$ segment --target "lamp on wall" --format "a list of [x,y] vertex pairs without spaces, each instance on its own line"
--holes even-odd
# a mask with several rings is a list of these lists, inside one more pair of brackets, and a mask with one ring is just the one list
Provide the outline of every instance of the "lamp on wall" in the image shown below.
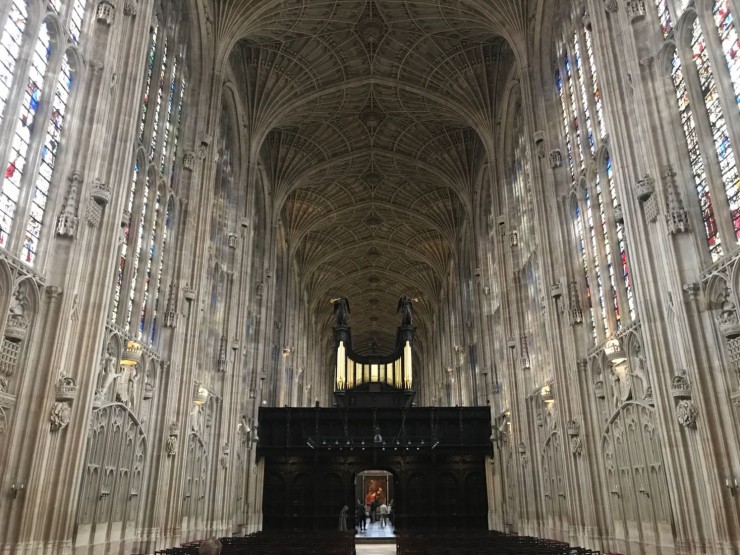
[[141,361],[142,355],[142,347],[138,342],[134,341],[128,341],[124,352],[120,362],[120,366],[135,366]]
[[622,348],[621,342],[617,337],[606,342],[604,346],[604,352],[608,360],[614,365],[620,364],[626,361],[626,357]]
[[209,395],[209,391],[204,387],[200,386],[197,390],[196,394],[194,398],[194,404],[198,406],[204,405],[207,401]]

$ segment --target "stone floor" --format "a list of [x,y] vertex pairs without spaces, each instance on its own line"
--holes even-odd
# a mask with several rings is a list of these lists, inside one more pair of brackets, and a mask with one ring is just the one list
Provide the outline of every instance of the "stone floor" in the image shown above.
[[356,547],[356,555],[396,555],[396,548],[395,543],[375,543],[371,544],[358,544]]
[[389,523],[385,527],[381,527],[380,522],[370,522],[368,519],[366,530],[358,532],[356,539],[361,540],[365,539],[372,540],[380,540],[386,538],[390,541],[394,541],[395,537],[392,525]]

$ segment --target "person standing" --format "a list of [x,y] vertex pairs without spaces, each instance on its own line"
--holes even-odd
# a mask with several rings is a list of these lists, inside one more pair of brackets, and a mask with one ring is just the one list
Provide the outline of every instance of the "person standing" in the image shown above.
[[347,518],[349,507],[346,505],[340,510],[338,529],[340,532],[347,531]]
[[387,525],[388,519],[388,507],[384,501],[380,506],[379,510],[380,512],[380,517],[381,527],[383,528]]
[[358,531],[362,531],[366,529],[365,510],[364,506],[358,498],[355,509],[356,517],[356,524],[358,528]]

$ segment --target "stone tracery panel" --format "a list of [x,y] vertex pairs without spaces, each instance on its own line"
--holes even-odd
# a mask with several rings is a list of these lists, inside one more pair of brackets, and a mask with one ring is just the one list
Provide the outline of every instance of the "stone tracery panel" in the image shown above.
[[82,545],[133,538],[137,532],[137,523],[145,466],[147,440],[140,423],[127,407],[120,403],[111,403],[94,410],[91,416],[87,445],[87,455],[83,472],[77,524],[78,528],[77,543]]

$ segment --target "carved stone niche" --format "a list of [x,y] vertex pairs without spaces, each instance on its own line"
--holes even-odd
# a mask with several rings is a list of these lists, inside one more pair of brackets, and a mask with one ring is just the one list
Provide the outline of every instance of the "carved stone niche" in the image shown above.
[[115,17],[115,8],[113,4],[108,0],[102,0],[98,5],[96,11],[96,19],[98,23],[101,23],[109,26],[113,24]]
[[670,387],[672,396],[676,399],[687,399],[691,397],[692,393],[692,388],[684,370],[680,374],[673,376]]

